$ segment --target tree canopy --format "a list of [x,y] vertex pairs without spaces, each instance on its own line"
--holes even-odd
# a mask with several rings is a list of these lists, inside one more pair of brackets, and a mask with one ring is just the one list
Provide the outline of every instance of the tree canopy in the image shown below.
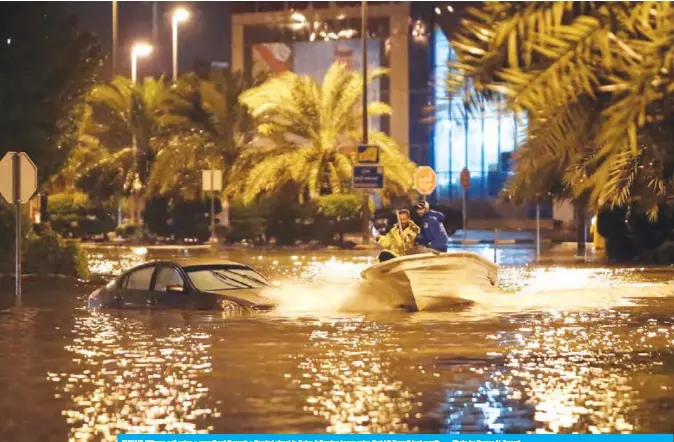
[[0,115],[0,156],[11,150],[27,152],[39,167],[39,179],[42,184],[61,168],[73,147],[77,144],[79,123],[84,111],[83,100],[90,87],[96,82],[102,65],[103,55],[98,39],[92,34],[79,30],[76,19],[63,13],[59,3],[41,2],[8,2],[0,4],[0,27],[3,31],[0,46],[0,99],[3,111]]
[[[331,66],[321,83],[316,82],[313,78],[289,72],[273,77],[261,85],[247,90],[239,99],[249,110],[254,120],[257,135],[243,154],[243,161],[250,166],[248,177],[239,184],[244,200],[250,202],[258,195],[272,189],[278,189],[285,183],[299,184],[301,197],[316,198],[323,193],[349,193],[353,172],[354,152],[361,138],[362,128],[362,111],[360,106],[363,80],[358,73],[349,70],[342,64],[336,63]],[[390,192],[404,193],[410,189],[414,167],[394,140],[382,132],[371,131],[369,135],[370,141],[381,146],[381,161],[385,171],[386,184]],[[375,102],[368,105],[368,115],[389,115],[391,111],[390,105],[380,102]],[[370,74],[368,81],[385,74],[386,70],[376,70]]]
[[671,95],[674,90],[674,11],[669,2],[485,2],[478,8],[471,8],[452,44],[458,61],[451,64],[448,82],[451,93],[465,93],[467,106],[478,112],[481,100],[499,100],[505,110],[527,113],[530,126],[516,156],[516,176],[508,188],[515,197],[530,198],[550,193],[588,199],[596,207],[635,205],[656,217],[658,204],[669,201],[673,188],[674,155],[670,146],[673,127]]

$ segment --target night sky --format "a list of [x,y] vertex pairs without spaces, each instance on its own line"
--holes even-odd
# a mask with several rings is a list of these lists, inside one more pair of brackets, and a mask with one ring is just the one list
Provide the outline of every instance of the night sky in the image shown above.
[[[157,2],[158,44],[152,56],[139,62],[138,69],[139,77],[164,73],[170,76],[171,70],[171,25],[170,12],[178,5],[186,6],[192,13],[190,20],[182,24],[179,29],[179,72],[193,71],[193,64],[196,59],[215,61],[229,61],[230,45],[230,33],[229,2]],[[152,42],[153,34],[153,1],[129,1],[118,3],[119,24],[118,65],[119,73],[130,76],[130,48],[133,41],[142,40]],[[95,2],[63,2],[67,11],[76,15],[82,28],[97,33],[106,52],[111,55],[112,43],[112,1]]]

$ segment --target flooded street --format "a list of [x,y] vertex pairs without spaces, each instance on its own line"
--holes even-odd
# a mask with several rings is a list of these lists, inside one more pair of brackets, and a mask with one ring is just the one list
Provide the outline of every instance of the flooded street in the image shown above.
[[[119,432],[226,433],[480,432],[488,433],[557,432],[599,432],[674,433],[674,273],[673,269],[609,268],[594,266],[529,266],[531,249],[500,250],[500,295],[465,290],[471,306],[445,313],[404,313],[380,308],[383,295],[361,281],[358,273],[372,263],[372,252],[224,253],[220,256],[249,264],[276,282],[284,302],[278,312],[228,318],[217,312],[171,311],[87,311],[85,300],[94,287],[62,280],[25,281],[24,309],[10,309],[13,301],[11,280],[0,280],[2,308],[0,315],[0,441],[113,441]],[[90,249],[92,271],[110,275],[146,260],[186,254],[178,251],[149,251],[142,249]]]

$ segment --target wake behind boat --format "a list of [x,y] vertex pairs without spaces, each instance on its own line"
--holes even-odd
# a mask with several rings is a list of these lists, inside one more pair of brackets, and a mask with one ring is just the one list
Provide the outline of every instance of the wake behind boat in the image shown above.
[[461,300],[461,287],[476,287],[484,291],[491,289],[497,284],[498,265],[473,252],[458,251],[445,253],[426,253],[403,256],[378,263],[364,270],[361,274],[362,278],[369,281],[384,281],[394,286],[395,289],[405,293],[409,300],[414,302],[418,311],[438,309],[444,305],[455,303]]

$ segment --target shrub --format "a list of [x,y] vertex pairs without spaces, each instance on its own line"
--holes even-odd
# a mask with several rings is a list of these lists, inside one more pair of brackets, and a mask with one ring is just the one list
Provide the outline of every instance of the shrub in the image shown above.
[[[188,238],[196,238],[200,241],[207,241],[210,237],[210,199],[208,200],[182,201],[174,201],[172,213],[172,230],[176,240],[182,240]],[[215,211],[216,217],[222,210],[221,203],[217,198],[215,201]]]
[[28,241],[24,250],[23,261],[24,268],[27,273],[50,274],[56,274],[75,277],[85,279],[89,277],[88,259],[86,253],[77,242],[63,240],[58,234],[52,231],[47,231],[43,235],[35,237]]
[[[6,203],[4,199],[0,196],[0,267],[5,268],[12,268],[11,265],[14,259],[15,243],[15,215],[14,208],[10,205]],[[24,208],[24,212],[22,215],[22,235],[24,239],[24,243],[31,236],[32,231],[30,222]]]
[[86,194],[79,192],[65,192],[50,195],[48,199],[48,211],[50,215],[50,223],[54,231],[65,237],[71,237],[87,239],[94,236],[103,234],[115,228],[115,208],[109,203],[95,205]]
[[230,228],[227,239],[232,242],[239,242],[243,240],[251,241],[257,243],[262,242],[267,229],[268,219],[267,221],[268,212],[268,208],[264,203],[256,202],[249,205],[244,205],[239,201],[232,201],[230,204]]
[[169,216],[169,200],[166,198],[155,197],[148,200],[143,214],[145,223],[149,232],[160,236],[167,237],[171,235],[171,230],[168,224]]
[[344,234],[349,230],[358,229],[362,215],[362,196],[355,194],[334,194],[320,196],[317,201],[315,210],[318,218],[315,226],[316,236],[324,240],[331,240],[337,232],[341,244],[344,240]]

